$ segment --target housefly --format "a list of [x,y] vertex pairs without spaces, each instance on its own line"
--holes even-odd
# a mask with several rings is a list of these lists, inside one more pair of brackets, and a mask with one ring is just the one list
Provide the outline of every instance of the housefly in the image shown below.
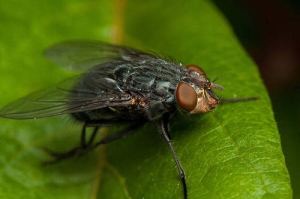
[[[85,73],[69,79],[48,89],[36,92],[9,104],[0,110],[0,117],[16,119],[27,119],[48,117],[65,114],[69,114],[84,124],[81,133],[81,142],[79,146],[65,153],[57,153],[49,151],[56,161],[70,157],[81,155],[93,149],[98,146],[115,140],[133,132],[147,122],[155,123],[159,128],[160,133],[169,146],[178,169],[183,188],[184,199],[187,198],[186,176],[174,149],[168,126],[170,118],[178,112],[188,115],[205,113],[217,107],[220,101],[212,89],[223,90],[223,87],[209,80],[202,68],[192,64],[185,66],[170,59],[156,54],[143,52],[132,48],[97,42],[67,42],[52,47],[45,51],[45,56],[58,65]],[[130,124],[126,128],[97,142],[93,142],[97,131],[100,127],[117,125],[123,123]],[[86,131],[87,127],[93,127],[94,131],[90,138],[86,139]],[[235,99],[235,101],[250,100],[255,98]]]

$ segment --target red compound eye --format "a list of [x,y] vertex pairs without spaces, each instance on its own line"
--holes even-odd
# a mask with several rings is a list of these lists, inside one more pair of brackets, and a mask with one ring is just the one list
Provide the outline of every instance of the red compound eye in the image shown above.
[[201,75],[206,77],[206,74],[203,69],[198,66],[194,64],[191,64],[186,67],[188,69],[186,70],[191,70],[196,71]]
[[196,107],[197,103],[197,95],[195,90],[189,85],[183,82],[180,82],[177,87],[176,94],[176,100],[178,104],[183,110],[187,111],[191,111]]

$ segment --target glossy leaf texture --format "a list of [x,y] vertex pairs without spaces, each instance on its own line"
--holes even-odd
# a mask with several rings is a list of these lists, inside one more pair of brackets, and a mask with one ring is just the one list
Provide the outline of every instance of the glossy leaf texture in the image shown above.
[[[95,1],[72,0],[68,1],[19,1],[14,0],[1,3],[0,79],[1,107],[17,98],[39,89],[50,86],[74,75],[56,66],[42,56],[42,52],[48,47],[60,42],[70,40],[98,40],[126,45],[143,50],[149,50],[170,56],[186,64],[199,64],[211,79],[218,77],[217,83],[225,87],[224,91],[218,93],[222,98],[245,97],[259,97],[259,101],[254,101],[222,104],[215,110],[207,114],[189,117],[179,116],[173,119],[170,126],[174,145],[187,176],[189,198],[291,198],[292,194],[289,177],[281,147],[279,135],[268,95],[255,65],[243,49],[225,19],[211,2],[206,0],[178,1]],[[50,165],[41,164],[51,158],[41,149],[45,147],[58,151],[65,151],[79,144],[81,126],[65,115],[46,119],[19,121],[0,118],[0,198],[40,198],[71,199],[97,198],[108,199],[163,198],[183,198],[182,189],[177,170],[168,145],[162,140],[155,126],[148,124],[132,135],[101,147],[86,156]],[[100,130],[98,139],[109,133],[114,133],[121,127]]]

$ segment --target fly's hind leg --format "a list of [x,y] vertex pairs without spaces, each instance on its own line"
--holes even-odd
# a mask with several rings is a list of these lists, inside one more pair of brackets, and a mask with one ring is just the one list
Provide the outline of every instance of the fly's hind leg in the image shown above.
[[46,163],[53,163],[57,162],[61,160],[67,159],[75,157],[78,157],[88,152],[87,150],[89,146],[93,141],[99,128],[99,126],[95,127],[94,128],[93,132],[87,144],[86,141],[86,130],[87,126],[85,123],[82,129],[80,145],[76,147],[75,147],[70,150],[66,152],[59,152],[53,151],[47,148],[44,148],[45,151],[54,158],[54,159]]
[[[129,134],[134,132],[134,130],[135,130],[144,124],[143,122],[136,122],[131,124],[126,128],[114,134],[109,135],[105,137],[99,141],[95,143],[94,142],[95,137],[97,132],[100,127],[111,126],[113,126],[124,123],[124,121],[104,122],[99,121],[95,122],[86,122],[82,128],[80,145],[79,146],[74,148],[69,151],[63,153],[55,152],[46,148],[47,149],[43,149],[55,159],[46,163],[54,163],[62,160],[81,156],[92,150],[101,144],[105,144],[123,137]],[[88,128],[89,127],[94,127],[94,128],[93,132],[87,142],[86,135],[86,128]]]

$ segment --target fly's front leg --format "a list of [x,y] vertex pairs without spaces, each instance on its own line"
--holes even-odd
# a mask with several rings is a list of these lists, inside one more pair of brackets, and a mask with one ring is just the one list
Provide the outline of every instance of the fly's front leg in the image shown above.
[[171,150],[176,164],[178,169],[182,184],[183,188],[184,199],[187,199],[187,193],[186,178],[185,173],[182,167],[178,158],[175,150],[173,146],[171,137],[170,137],[168,125],[169,121],[169,115],[168,115],[164,117],[163,118],[159,123],[160,131],[161,133],[168,144]]

